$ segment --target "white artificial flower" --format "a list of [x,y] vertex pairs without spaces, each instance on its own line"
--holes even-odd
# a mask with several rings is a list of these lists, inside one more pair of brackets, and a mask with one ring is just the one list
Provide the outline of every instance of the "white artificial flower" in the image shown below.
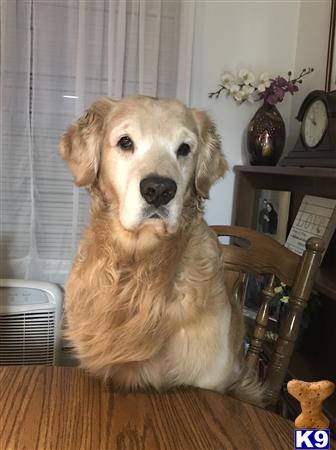
[[261,82],[259,83],[257,88],[259,92],[263,92],[269,87],[271,83],[270,81],[265,81],[267,82]]
[[262,73],[259,78],[260,83],[261,82],[264,82],[269,81],[271,77],[269,73]]
[[241,90],[240,90],[236,92],[235,93],[233,96],[235,100],[239,103],[241,103],[244,99],[244,98],[243,94]]
[[234,96],[236,93],[240,91],[240,86],[234,83],[230,85],[229,89],[230,95]]
[[255,89],[253,86],[247,85],[243,85],[241,89],[243,97],[243,100],[246,100],[252,103],[256,100],[255,99],[254,95]]
[[221,81],[223,86],[227,89],[229,89],[231,85],[232,85],[234,81],[234,77],[231,73],[227,72],[224,72],[221,76]]
[[243,94],[247,96],[253,93],[254,91],[254,87],[249,85],[243,85],[241,89]]
[[231,96],[239,103],[241,103],[243,100],[243,94],[239,85],[236,84],[232,84],[229,90]]
[[233,83],[229,88],[229,94],[233,97],[236,102],[241,103],[245,101],[246,100],[252,103],[255,101],[253,94],[254,94],[255,88],[252,86],[245,85],[241,86],[237,84]]
[[238,74],[240,79],[242,80],[245,85],[253,84],[255,81],[255,76],[252,72],[247,69],[241,69]]
[[270,78],[270,74],[266,73],[262,73],[259,78],[258,89],[259,92],[264,92],[266,88],[267,88],[270,86],[271,82]]
[[236,101],[238,103],[242,103],[244,99],[243,100],[243,95],[240,91],[236,93],[233,97]]
[[256,97],[252,94],[251,94],[247,97],[247,101],[250,103],[254,103],[256,101]]

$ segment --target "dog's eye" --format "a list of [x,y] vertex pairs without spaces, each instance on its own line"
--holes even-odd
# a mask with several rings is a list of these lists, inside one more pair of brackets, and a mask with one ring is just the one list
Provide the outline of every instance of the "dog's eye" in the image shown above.
[[128,136],[124,136],[119,140],[117,145],[123,150],[128,151],[133,151],[134,147],[133,141]]
[[182,143],[179,147],[177,151],[177,155],[178,157],[180,156],[184,157],[188,155],[189,154],[191,150],[189,144],[185,143]]

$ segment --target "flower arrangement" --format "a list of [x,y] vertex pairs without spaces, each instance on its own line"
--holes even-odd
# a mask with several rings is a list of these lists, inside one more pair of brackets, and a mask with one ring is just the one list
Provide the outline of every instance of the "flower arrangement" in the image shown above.
[[221,77],[221,82],[217,91],[209,93],[209,98],[213,97],[218,98],[223,91],[229,96],[233,97],[236,102],[240,104],[246,101],[253,103],[262,100],[269,105],[273,105],[282,102],[287,91],[292,95],[299,90],[298,84],[301,84],[303,77],[313,72],[314,68],[304,68],[298,77],[292,78],[292,72],[288,71],[287,79],[282,76],[278,76],[272,79],[269,73],[263,73],[257,78],[254,73],[246,69],[241,69],[236,77],[232,74],[228,72],[223,73]]

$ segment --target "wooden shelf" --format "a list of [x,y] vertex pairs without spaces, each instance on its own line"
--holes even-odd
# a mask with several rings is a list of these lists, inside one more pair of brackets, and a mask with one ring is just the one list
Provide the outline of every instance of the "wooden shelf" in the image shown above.
[[[233,224],[235,224],[249,227],[253,224],[247,222],[253,216],[253,212],[255,196],[255,191],[261,189],[287,191],[291,191],[291,207],[289,221],[289,225],[291,225],[300,206],[304,195],[312,195],[329,198],[336,198],[336,169],[324,168],[310,168],[267,166],[235,166],[234,171],[236,175],[236,181],[235,194],[236,198],[240,200],[239,209],[237,209],[238,205],[234,203],[233,220]],[[247,211],[240,211],[243,206]]]
[[[336,199],[336,168],[318,168],[254,166],[234,166],[235,186],[233,206],[232,224],[250,228],[254,226],[256,201],[259,197],[259,190],[289,191],[291,195],[288,218],[287,235],[290,230],[305,195],[310,195]],[[325,379],[336,381],[336,359],[334,358],[336,337],[336,233],[334,233],[324,257],[314,287],[321,297],[319,312],[316,321],[312,321],[310,328],[306,332],[304,344],[293,352],[288,370],[288,377],[309,381]],[[324,402],[324,410],[331,420],[331,428],[336,436],[336,392]],[[266,343],[264,347],[266,356],[272,355],[272,344]],[[295,402],[288,397],[288,402],[295,407]],[[254,321],[246,326],[251,330]]]
[[280,175],[301,177],[322,178],[331,178],[336,180],[336,169],[330,168],[294,167],[268,166],[250,166],[238,165],[234,167],[235,172],[254,173],[258,173]]

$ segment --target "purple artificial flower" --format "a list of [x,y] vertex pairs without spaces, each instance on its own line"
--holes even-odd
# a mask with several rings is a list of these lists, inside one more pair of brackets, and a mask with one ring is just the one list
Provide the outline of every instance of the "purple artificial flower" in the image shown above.
[[276,77],[273,83],[274,83],[279,87],[286,88],[288,83],[286,79],[283,77],[279,76],[277,77]]
[[278,101],[278,99],[276,95],[273,94],[269,95],[266,99],[265,97],[265,102],[266,102],[271,105],[275,105]]
[[285,87],[283,88],[278,85],[277,80],[273,80],[271,84],[268,88],[266,88],[264,92],[260,93],[260,98],[264,99],[264,101],[271,105],[282,102],[286,92]]
[[282,102],[282,101],[284,97],[286,92],[285,87],[274,86],[273,91],[275,96],[277,97],[278,101],[278,102]]
[[290,81],[289,83],[288,81],[288,93],[289,91],[292,95],[299,90],[298,86]]

